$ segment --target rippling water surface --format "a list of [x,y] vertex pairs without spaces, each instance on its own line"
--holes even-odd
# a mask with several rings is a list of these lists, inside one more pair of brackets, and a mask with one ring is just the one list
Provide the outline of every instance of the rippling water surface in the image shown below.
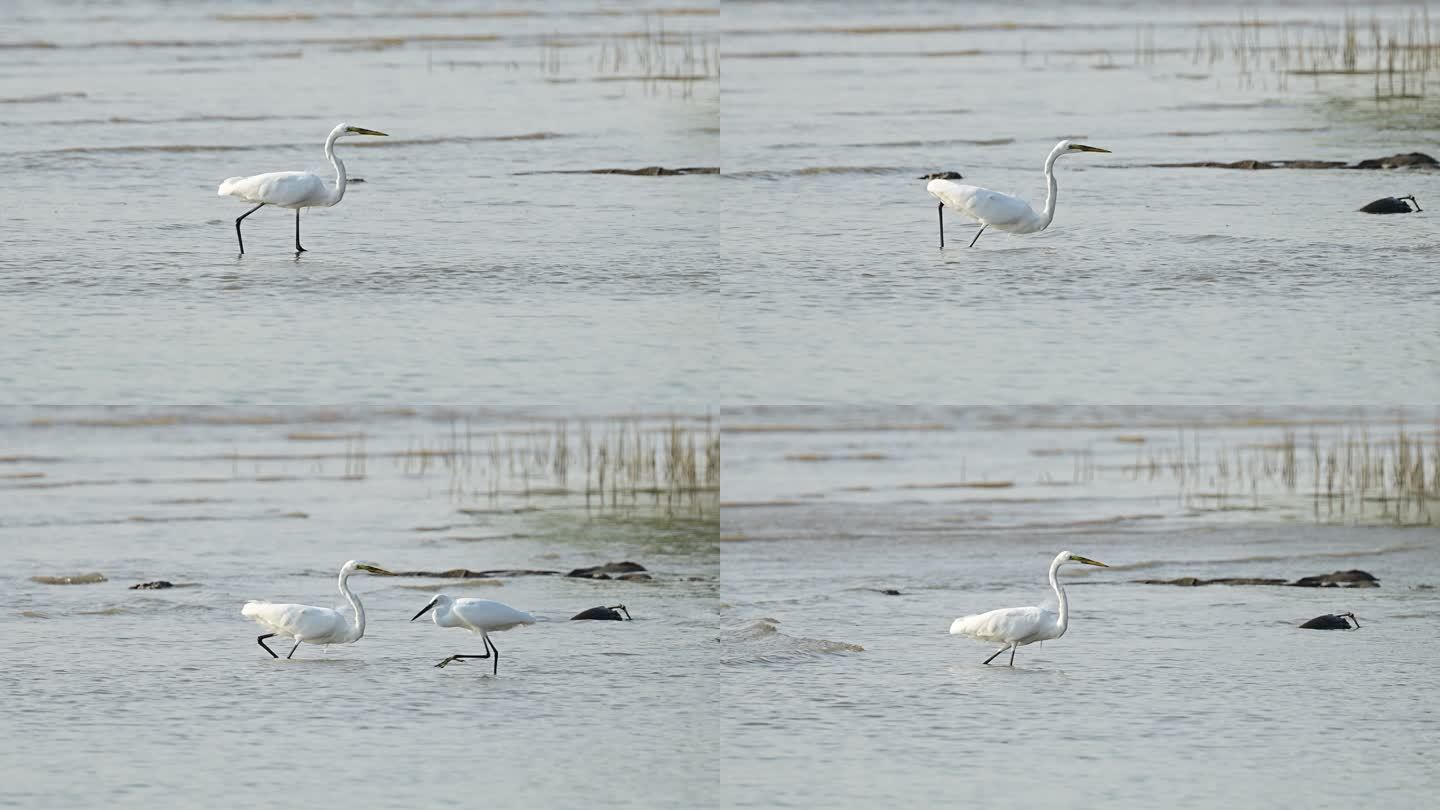
[[[1160,163],[1296,159],[1357,160],[1436,148],[1437,71],[1411,74],[1406,94],[1370,74],[1317,77],[1288,73],[1313,67],[1324,44],[1340,60],[1346,6],[1326,3],[1137,6],[1132,3],[886,3],[738,3],[727,7],[724,164],[725,291],[739,300],[727,325],[727,365],[743,375],[732,402],[1255,402],[1429,402],[1440,394],[1434,314],[1440,289],[1429,259],[1439,243],[1430,212],[1388,218],[1355,211],[1380,196],[1440,196],[1440,173],[1154,168]],[[1058,162],[1058,213],[1049,231],[1023,237],[990,231],[967,250],[976,227],[954,213],[947,217],[947,248],[937,249],[936,204],[917,176],[943,170],[1043,206],[1042,161],[1062,136],[1114,151],[1065,157]],[[1405,43],[1414,4],[1370,4],[1354,11],[1367,44],[1371,7],[1382,29]],[[1368,51],[1358,67],[1374,68]]]
[[[1440,718],[1426,697],[1440,659],[1427,639],[1440,615],[1440,540],[1433,523],[1440,496],[1440,440],[1433,413],[1385,414],[1310,409],[932,408],[901,412],[834,408],[727,412],[721,530],[724,783],[727,803],[741,807],[941,806],[959,798],[1002,807],[1168,806],[1202,808],[1422,803],[1435,781],[1427,751],[1440,739]],[[998,647],[948,635],[951,619],[1002,607],[1042,604],[1049,594],[1045,571],[1056,552],[1066,549],[1109,563],[1110,569],[1064,570],[1073,621],[1064,638],[1019,649],[1014,669],[980,664]],[[1354,568],[1372,573],[1379,589],[1142,585],[1141,579],[1254,577],[1290,580]],[[1402,490],[1373,476],[1381,466],[1393,470],[1401,452],[1426,471],[1423,486]],[[1362,627],[1352,632],[1300,630],[1297,625],[1319,614],[1355,612]]]
[[[19,419],[10,411],[0,431],[0,583],[9,597],[0,619],[6,700],[0,714],[9,750],[0,765],[0,802],[23,807],[154,806],[161,803],[246,808],[257,803],[416,806],[479,798],[491,806],[628,807],[716,806],[692,792],[718,746],[711,709],[718,575],[713,434],[705,419],[564,423],[416,412],[174,411],[157,415],[54,409]],[[396,571],[503,570],[559,571],[629,559],[647,567],[648,582],[500,574],[472,579],[352,577],[367,612],[367,634],[353,646],[300,648],[293,660],[273,660],[254,643],[260,630],[239,613],[248,598],[341,607],[335,572],[353,557]],[[498,678],[486,663],[432,667],[451,653],[479,653],[479,638],[410,618],[437,593],[497,599],[537,615],[538,624],[494,635],[501,657]],[[632,622],[570,622],[571,615],[599,605],[627,605]],[[665,459],[685,459],[695,443],[694,480]],[[105,581],[51,585],[45,578],[95,575]],[[129,585],[165,579],[179,588],[130,591]]]
[[[657,177],[544,173],[602,168],[717,167],[719,128],[716,10],[659,4],[603,10],[582,2],[486,11],[461,3],[156,4],[75,1],[11,4],[0,23],[0,167],[9,185],[0,262],[0,383],[11,402],[337,402],[380,396],[394,402],[455,401],[482,393],[488,402],[553,407],[560,416],[585,408],[703,407],[710,401],[703,372],[713,364],[714,245],[695,210],[714,193],[717,175]],[[340,120],[386,132],[392,137],[342,140],[337,149],[351,177],[363,178],[337,207],[302,213],[304,255],[295,258],[291,212],[264,208],[245,221],[247,255],[237,255],[233,222],[248,206],[215,193],[225,177],[305,169],[333,178],[321,144]]]

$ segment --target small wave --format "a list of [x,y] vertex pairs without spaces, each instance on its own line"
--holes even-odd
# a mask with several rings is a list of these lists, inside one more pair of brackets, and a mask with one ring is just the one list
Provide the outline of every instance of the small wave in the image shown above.
[[81,92],[57,92],[29,96],[0,98],[0,104],[54,103],[74,98],[86,98],[88,94]]
[[49,615],[39,611],[26,610],[20,612],[19,615],[26,618],[45,619],[51,619]]
[[449,582],[433,584],[407,584],[397,586],[404,589],[427,592],[437,592],[476,587],[482,588],[503,587],[505,583],[498,579],[478,578],[480,579],[465,579]]
[[828,654],[865,651],[861,645],[844,642],[788,636],[778,630],[779,620],[771,618],[759,618],[738,625],[722,628],[721,637],[722,652],[721,663],[730,665],[749,663],[780,663],[818,657]]
[[134,612],[131,608],[123,606],[116,606],[97,610],[81,611],[77,611],[77,615],[121,615]]

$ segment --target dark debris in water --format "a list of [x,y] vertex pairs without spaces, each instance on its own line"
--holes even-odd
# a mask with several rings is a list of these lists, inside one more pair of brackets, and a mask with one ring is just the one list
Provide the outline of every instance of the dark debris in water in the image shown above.
[[947,180],[959,180],[964,178],[959,172],[949,171],[943,171],[922,175],[917,179],[926,180],[934,180],[938,179]]
[[[1422,210],[1412,194],[1407,196],[1382,198],[1371,202],[1359,209],[1360,212],[1375,214],[1389,214],[1418,212]],[[1410,203],[1415,203],[1412,210]]]
[[[618,574],[620,579],[640,579],[634,575],[647,570],[640,564],[628,561],[606,563],[602,565],[575,569],[566,574],[567,577],[598,579],[611,579],[611,574]],[[652,579],[647,575],[643,575],[645,580]]]
[[672,169],[659,166],[650,166],[637,169],[607,168],[572,170],[552,170],[517,172],[516,175],[549,174],[606,174],[636,176],[674,176],[700,174],[719,174],[719,167],[684,167]]
[[585,610],[571,618],[572,621],[581,620],[598,620],[627,621],[631,619],[625,604],[611,606],[600,606]]
[[175,583],[165,580],[156,580],[154,581],[144,582],[129,586],[129,590],[157,590],[173,588],[199,587],[199,583]]
[[1333,572],[1329,574],[1303,577],[1292,582],[1285,579],[1271,578],[1239,577],[1204,579],[1193,577],[1182,577],[1168,580],[1160,579],[1146,579],[1133,581],[1139,584],[1156,584],[1181,586],[1224,585],[1265,585],[1274,586],[1368,588],[1379,587],[1379,580],[1367,572],[1359,570]]
[[1398,154],[1386,157],[1362,160],[1354,164],[1349,164],[1343,161],[1311,160],[1241,160],[1228,163],[1211,161],[1151,164],[1155,168],[1209,168],[1255,170],[1276,169],[1344,169],[1367,170],[1403,168],[1436,170],[1440,168],[1440,162],[1425,153],[1412,152]]

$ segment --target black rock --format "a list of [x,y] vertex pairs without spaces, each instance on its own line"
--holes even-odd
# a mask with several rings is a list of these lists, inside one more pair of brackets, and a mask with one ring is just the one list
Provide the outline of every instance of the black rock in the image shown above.
[[1402,197],[1389,197],[1376,200],[1359,209],[1360,212],[1375,214],[1411,213],[1412,209],[1406,200],[1416,203],[1412,211],[1422,211],[1412,195]]
[[[624,604],[610,607],[601,606],[586,610],[572,617],[571,621],[578,620],[613,620],[617,621],[630,620],[630,616]],[[624,612],[623,618],[620,611]]]
[[964,178],[959,172],[949,171],[933,173],[921,176],[917,179],[928,180],[942,179],[945,180],[959,180]]
[[1303,577],[1291,584],[1297,587],[1338,587],[1363,588],[1380,587],[1377,578],[1367,572],[1359,570],[1339,571],[1324,575]]
[[601,579],[610,579],[609,574],[622,574],[647,571],[644,567],[634,562],[625,561],[621,562],[613,562],[591,567],[574,569],[565,575],[569,577]]
[[151,590],[166,589],[175,587],[174,583],[163,580],[154,581],[141,583],[130,586],[129,589],[136,590]]
[[1419,168],[1440,168],[1440,163],[1430,156],[1423,153],[1413,152],[1393,155],[1388,157],[1363,160],[1355,164],[1354,168],[1359,169]]
[[1329,614],[1316,617],[1299,626],[1304,629],[1352,629],[1350,623],[1346,621],[1347,616],[1354,624],[1354,630],[1360,626],[1353,613],[1347,612],[1340,614]]

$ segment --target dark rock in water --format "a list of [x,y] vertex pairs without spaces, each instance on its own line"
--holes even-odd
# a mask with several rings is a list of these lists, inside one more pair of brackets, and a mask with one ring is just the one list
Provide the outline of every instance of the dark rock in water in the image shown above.
[[174,583],[163,580],[152,581],[136,584],[128,587],[132,590],[151,590],[166,589],[175,587]]
[[1360,212],[1375,214],[1411,213],[1412,209],[1406,199],[1416,203],[1412,211],[1422,211],[1412,195],[1402,197],[1389,197],[1376,200],[1359,209]]
[[926,180],[933,180],[937,179],[950,180],[959,180],[964,178],[959,172],[949,171],[933,173],[921,176],[917,179]]
[[1377,578],[1367,572],[1358,570],[1339,571],[1324,575],[1304,577],[1291,584],[1297,587],[1334,587],[1367,588],[1380,587]]
[[1275,169],[1375,169],[1406,168],[1429,169],[1440,168],[1440,163],[1424,153],[1408,153],[1382,158],[1362,160],[1354,164],[1348,164],[1342,161],[1299,159],[1265,161],[1252,159],[1230,162],[1204,161],[1179,163],[1150,164],[1158,168],[1211,168],[1252,170]]
[[1304,629],[1341,629],[1345,630],[1352,629],[1350,623],[1346,621],[1347,616],[1354,624],[1354,629],[1358,629],[1360,625],[1352,612],[1348,612],[1340,614],[1329,614],[1316,617],[1299,626]]
[[486,578],[528,576],[559,575],[560,571],[548,570],[516,569],[506,569],[479,571],[461,568],[442,571],[417,571],[419,570],[393,572],[393,576],[428,577],[465,579],[474,578]]
[[1361,169],[1419,168],[1440,168],[1440,163],[1430,156],[1423,153],[1413,152],[1393,155],[1388,157],[1364,160],[1356,164],[1354,168]]
[[[630,616],[624,604],[607,607],[603,606],[591,608],[573,616],[571,620],[613,620],[617,621],[630,620]],[[623,618],[620,611],[624,612]]]
[[1240,577],[1205,579],[1193,577],[1184,577],[1168,580],[1155,579],[1133,580],[1140,584],[1158,584],[1184,586],[1219,585],[1260,585],[1306,587],[1348,587],[1352,588],[1379,587],[1378,580],[1367,572],[1355,570],[1308,577],[1291,582],[1284,579]]
[[609,574],[626,574],[634,572],[642,572],[647,571],[644,567],[634,562],[624,561],[622,562],[613,562],[591,567],[574,569],[565,575],[569,577],[603,579],[610,579]]
[[610,168],[516,172],[517,175],[541,174],[596,174],[642,176],[678,176],[700,174],[720,174],[720,167],[683,167],[672,169],[659,166],[650,166],[637,169]]
[[895,589],[875,589],[880,593],[884,595],[899,596],[903,595],[899,590]]
[[1167,580],[1152,579],[1148,580],[1135,580],[1141,584],[1160,584],[1184,586],[1219,585],[1284,585],[1288,582],[1283,579],[1261,578],[1245,578],[1241,577],[1231,578],[1201,579],[1194,577],[1182,577],[1177,579]]
[[652,581],[653,578],[650,574],[641,572],[632,572],[617,576],[616,579],[627,581]]

